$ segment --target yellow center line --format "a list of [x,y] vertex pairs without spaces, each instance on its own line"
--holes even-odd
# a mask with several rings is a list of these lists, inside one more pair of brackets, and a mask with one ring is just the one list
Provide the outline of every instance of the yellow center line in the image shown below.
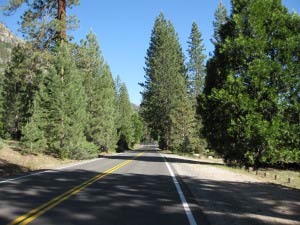
[[75,187],[64,193],[58,196],[47,202],[36,208],[31,210],[27,213],[17,218],[7,225],[14,225],[18,224],[21,225],[25,225],[31,222],[47,211],[71,197],[92,184],[97,181],[112,173],[130,163],[136,158],[142,155],[144,153],[138,153],[133,159],[127,160],[107,170]]

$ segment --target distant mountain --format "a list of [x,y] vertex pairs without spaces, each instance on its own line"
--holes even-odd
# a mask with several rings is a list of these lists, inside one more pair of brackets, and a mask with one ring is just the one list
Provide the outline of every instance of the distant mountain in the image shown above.
[[9,30],[5,25],[0,22],[0,73],[3,73],[6,66],[9,61],[10,61],[12,49],[13,49],[17,44],[22,43],[24,42],[20,39]]
[[140,106],[133,103],[131,103],[132,108],[134,112],[138,112],[140,108]]

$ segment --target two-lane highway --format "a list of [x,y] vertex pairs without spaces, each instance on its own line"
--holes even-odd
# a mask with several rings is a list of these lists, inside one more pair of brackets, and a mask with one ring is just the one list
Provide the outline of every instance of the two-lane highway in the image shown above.
[[196,225],[196,222],[179,184],[170,166],[158,152],[151,150],[154,146],[145,146],[139,150],[112,156],[60,170],[56,170],[5,182],[0,183],[0,224],[20,225],[33,224],[48,224],[109,225],[154,225],[178,225]]

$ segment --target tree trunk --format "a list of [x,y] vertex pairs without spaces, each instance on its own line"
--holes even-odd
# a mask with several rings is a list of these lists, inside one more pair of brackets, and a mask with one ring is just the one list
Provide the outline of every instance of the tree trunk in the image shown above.
[[60,23],[59,35],[59,39],[62,41],[66,40],[67,36],[66,38],[66,0],[58,0],[58,19]]

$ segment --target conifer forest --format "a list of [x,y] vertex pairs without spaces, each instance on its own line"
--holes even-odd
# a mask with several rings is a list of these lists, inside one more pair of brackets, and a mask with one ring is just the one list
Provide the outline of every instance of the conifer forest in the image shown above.
[[111,152],[127,150],[142,142],[157,142],[160,149],[167,150],[177,153],[203,154],[211,152],[228,162],[248,166],[270,166],[274,167],[299,166],[300,160],[300,14],[289,12],[280,0],[231,0],[230,12],[221,1],[214,14],[212,42],[215,50],[209,55],[206,54],[201,29],[196,22],[191,24],[189,37],[186,41],[188,48],[183,50],[173,24],[162,11],[154,22],[149,40],[149,46],[145,54],[144,79],[137,81],[142,88],[142,102],[138,108],[132,106],[126,85],[121,79],[113,74],[101,51],[97,36],[91,31],[77,44],[68,33],[80,25],[76,16],[67,13],[73,8],[80,4],[79,0],[10,0],[2,11],[5,16],[10,16],[21,8],[25,9],[18,23],[24,40],[12,49],[10,61],[6,64],[0,80],[0,135],[2,139],[18,141],[24,153],[52,155],[59,158],[84,159],[96,157],[101,152]]

